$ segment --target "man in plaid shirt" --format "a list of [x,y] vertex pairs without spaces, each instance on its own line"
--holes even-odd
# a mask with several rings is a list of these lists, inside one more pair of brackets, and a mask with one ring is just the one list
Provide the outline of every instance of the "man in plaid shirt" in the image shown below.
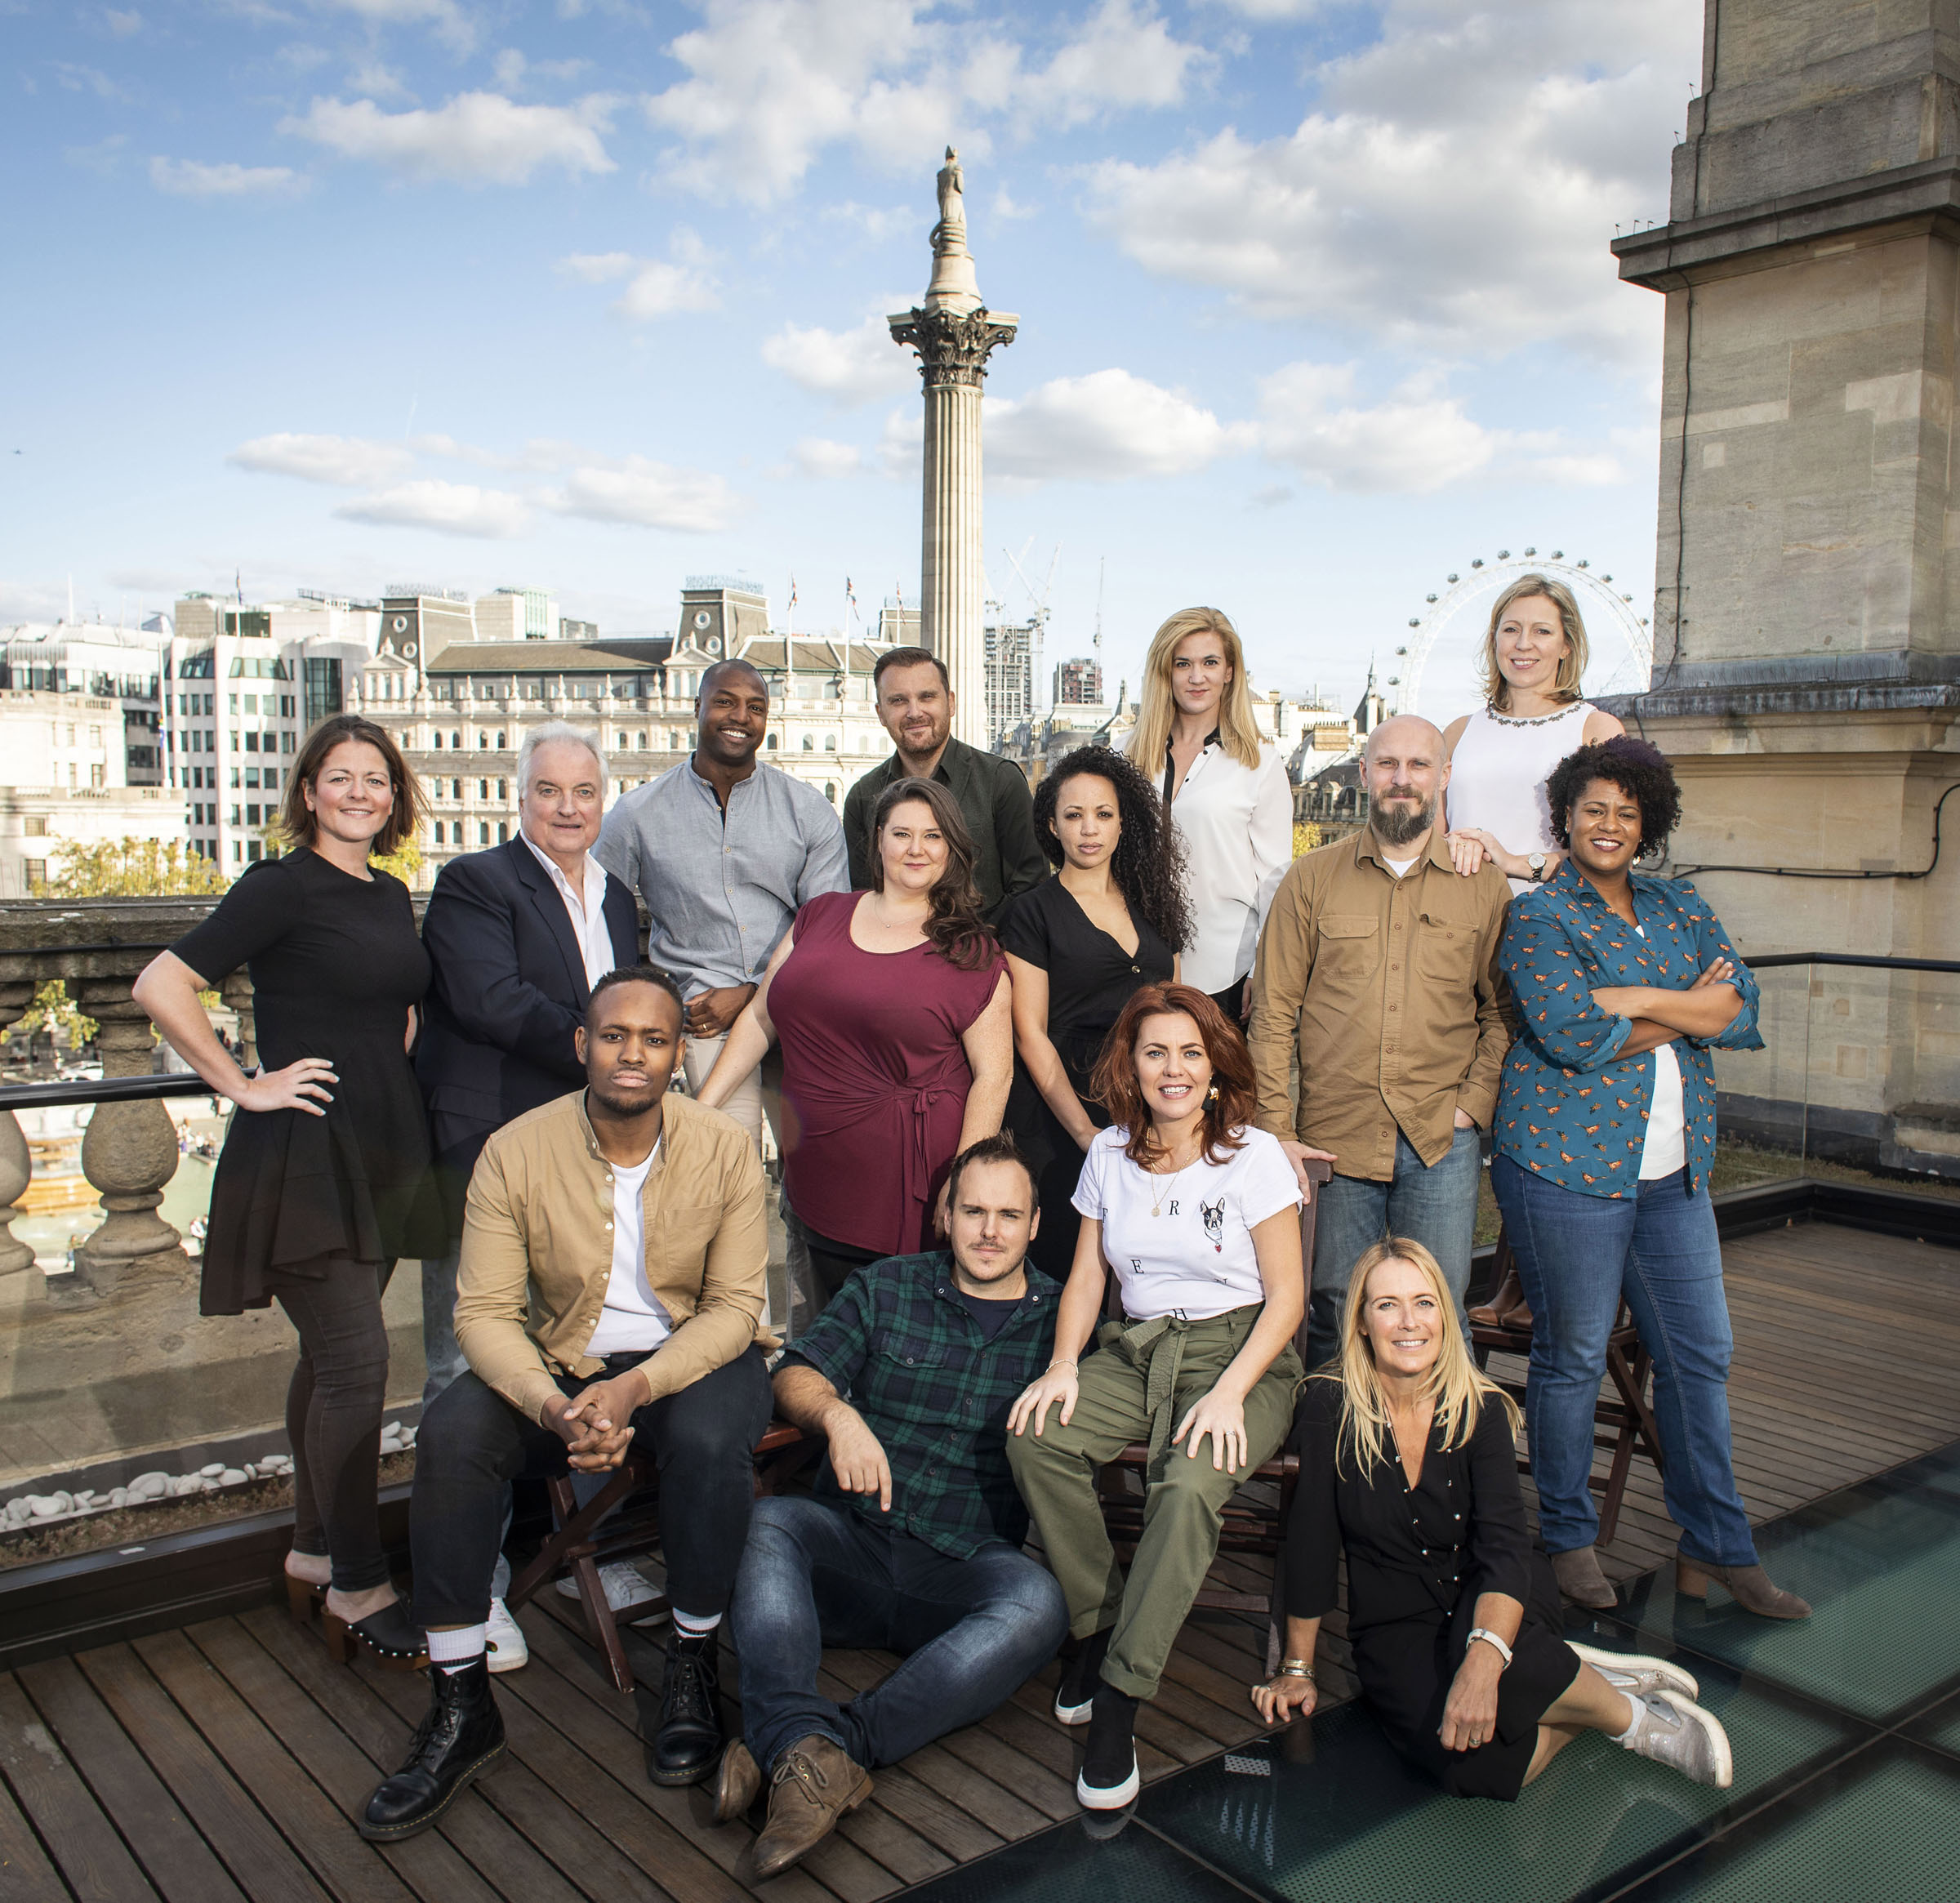
[[[829,1442],[814,1497],[776,1497],[756,1502],[728,1618],[740,1668],[744,1736],[727,1745],[714,1792],[717,1823],[742,1816],[768,1781],[769,1820],[737,1867],[741,1879],[757,1883],[790,1868],[871,1794],[871,1767],[891,1763],[992,1710],[1055,1653],[1067,1629],[1066,1607],[1054,1577],[1022,1551],[1030,1521],[1005,1458],[1005,1424],[1011,1404],[1049,1364],[1060,1286],[1024,1260],[1039,1219],[1032,1174],[1008,1135],[975,1143],[953,1162],[947,1191],[950,1251],[886,1259],[858,1271],[785,1356],[773,1375],[777,1414]],[[817,1689],[824,1646],[885,1648],[905,1656],[902,1665],[877,1686],[840,1708]]]

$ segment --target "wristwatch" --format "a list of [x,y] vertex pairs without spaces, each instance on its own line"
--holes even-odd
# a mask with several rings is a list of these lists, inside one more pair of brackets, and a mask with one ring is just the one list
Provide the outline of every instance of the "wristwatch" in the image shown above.
[[1505,1666],[1508,1667],[1513,1660],[1512,1647],[1494,1633],[1479,1626],[1470,1632],[1466,1641],[1466,1650],[1469,1644],[1482,1641],[1497,1651],[1502,1658]]
[[1531,880],[1535,883],[1543,881],[1548,856],[1542,850],[1528,854],[1526,862],[1530,869]]

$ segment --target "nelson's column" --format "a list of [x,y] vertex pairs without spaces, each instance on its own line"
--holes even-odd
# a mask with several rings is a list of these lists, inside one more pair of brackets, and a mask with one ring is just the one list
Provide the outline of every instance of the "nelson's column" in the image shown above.
[[982,389],[990,352],[1013,341],[1018,316],[989,311],[980,300],[974,265],[966,244],[962,173],[956,150],[949,147],[938,180],[940,217],[931,234],[934,266],[923,304],[888,319],[893,341],[917,352],[922,372],[924,400],[920,640],[947,666],[956,700],[954,736],[982,748],[988,744],[983,643],[983,564],[982,497]]

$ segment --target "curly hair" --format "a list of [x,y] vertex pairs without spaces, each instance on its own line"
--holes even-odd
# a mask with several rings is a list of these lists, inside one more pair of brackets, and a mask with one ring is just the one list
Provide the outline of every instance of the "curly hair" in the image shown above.
[[948,848],[947,864],[930,892],[926,934],[929,943],[948,963],[962,970],[979,970],[998,956],[998,943],[982,915],[982,900],[973,876],[975,856],[971,836],[956,798],[944,787],[929,778],[904,777],[893,781],[878,798],[870,824],[870,889],[882,893],[884,876],[880,839],[893,809],[911,800],[927,804]]
[[1244,1130],[1251,1122],[1256,1106],[1256,1079],[1248,1047],[1238,1028],[1206,993],[1182,984],[1146,984],[1133,993],[1105,1040],[1091,1080],[1092,1095],[1107,1110],[1112,1123],[1126,1130],[1125,1155],[1147,1169],[1159,1151],[1138,1080],[1134,1054],[1143,1021],[1153,1016],[1183,1014],[1195,1023],[1211,1067],[1212,1077],[1203,1111],[1203,1160],[1214,1165],[1244,1145]]
[[1062,787],[1071,779],[1085,775],[1103,778],[1115,791],[1121,832],[1110,865],[1116,882],[1130,910],[1142,916],[1174,952],[1187,948],[1192,935],[1186,889],[1186,867],[1183,842],[1151,782],[1128,757],[1103,746],[1087,745],[1071,751],[1047,773],[1034,791],[1033,811],[1036,833],[1050,862],[1059,867],[1065,856],[1054,824]]
[[1547,793],[1552,833],[1559,848],[1570,849],[1569,821],[1572,805],[1592,782],[1602,779],[1615,786],[1638,804],[1641,818],[1640,858],[1663,858],[1671,834],[1681,818],[1680,788],[1666,757],[1653,744],[1631,736],[1622,735],[1578,749],[1559,762],[1547,779]]

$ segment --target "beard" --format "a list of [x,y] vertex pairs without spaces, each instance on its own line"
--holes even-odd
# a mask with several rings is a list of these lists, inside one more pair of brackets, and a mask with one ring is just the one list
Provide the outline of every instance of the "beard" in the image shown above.
[[1435,805],[1433,800],[1412,807],[1399,802],[1392,805],[1380,800],[1371,804],[1370,825],[1382,841],[1388,845],[1405,845],[1429,831],[1434,823]]

